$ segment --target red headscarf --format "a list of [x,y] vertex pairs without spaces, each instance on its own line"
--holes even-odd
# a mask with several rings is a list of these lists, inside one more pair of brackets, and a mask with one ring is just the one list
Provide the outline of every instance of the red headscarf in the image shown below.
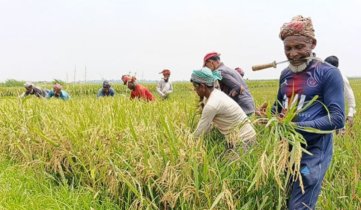
[[170,76],[171,72],[169,69],[164,69],[163,71],[158,74],[163,74],[163,76]]
[[292,18],[291,22],[283,24],[281,28],[279,36],[281,40],[284,40],[286,37],[291,36],[304,36],[309,37],[313,39],[315,39],[315,35],[314,30],[312,23],[311,18],[304,18],[303,16],[299,15],[297,16]]
[[211,53],[207,53],[204,57],[203,62],[203,66],[205,66],[206,62],[211,58],[216,56],[220,56],[222,54],[215,52],[209,52]]

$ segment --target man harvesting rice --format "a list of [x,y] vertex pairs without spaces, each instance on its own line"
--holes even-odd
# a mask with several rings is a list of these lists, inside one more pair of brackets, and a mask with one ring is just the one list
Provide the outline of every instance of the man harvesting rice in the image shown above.
[[23,98],[30,95],[33,95],[39,98],[41,98],[46,97],[47,93],[47,91],[35,86],[34,84],[30,82],[26,82],[24,85],[24,86],[26,90],[21,96]]
[[62,90],[62,86],[60,84],[56,83],[53,87],[53,90],[52,90],[48,93],[47,98],[52,98],[52,97],[61,99],[65,101],[65,100],[69,100],[70,98],[69,94],[66,91]]
[[[319,60],[313,59],[312,52],[317,43],[311,19],[300,16],[296,16],[289,23],[285,23],[281,28],[279,36],[283,42],[285,54],[290,63],[288,67],[282,71],[279,82],[279,87],[277,97],[278,102],[275,103],[273,110],[276,114],[285,113],[292,106],[296,106],[300,111],[293,120],[298,127],[309,127],[324,131],[330,131],[344,127],[344,107],[343,82],[342,77],[338,69]],[[323,179],[332,159],[333,141],[332,131],[325,134],[304,132],[300,131],[307,142],[306,150],[313,154],[311,155],[303,153],[301,160],[301,173],[304,189],[304,194],[297,179],[292,185],[289,194],[288,209],[314,209],[320,192]],[[316,95],[319,99],[306,109],[302,110],[303,106],[313,99]]]
[[103,80],[103,85],[101,86],[103,86],[98,92],[97,97],[102,97],[113,96],[115,95],[115,91],[111,86],[109,82],[110,81],[105,80],[104,82]]
[[228,67],[223,64],[220,60],[220,54],[216,52],[212,52],[205,55],[203,61],[203,66],[207,67],[213,71],[219,71],[223,77],[219,81],[220,87],[222,91],[228,95],[239,104],[244,111],[248,115],[252,115],[255,111],[255,106],[253,98],[249,90],[247,85],[241,76],[235,70]]
[[226,94],[219,90],[214,88],[214,82],[221,79],[221,75],[217,72],[212,72],[209,68],[205,67],[199,70],[194,70],[191,76],[191,81],[198,96],[205,99],[205,105],[202,111],[202,116],[194,133],[194,137],[198,138],[203,134],[210,130],[212,123],[220,132],[226,136],[228,149],[233,149],[240,144],[242,145],[244,150],[247,150],[250,145],[256,141],[256,133],[251,124],[247,116],[240,106]]
[[167,98],[169,94],[173,92],[173,87],[169,79],[171,73],[169,69],[165,69],[159,74],[163,74],[163,79],[161,81],[160,80],[156,89],[160,96],[164,99],[166,99]]
[[151,92],[145,87],[139,84],[137,84],[136,79],[137,78],[133,77],[131,79],[127,81],[127,85],[128,87],[131,91],[131,99],[136,99],[134,98],[142,99],[148,101],[152,101],[155,99]]

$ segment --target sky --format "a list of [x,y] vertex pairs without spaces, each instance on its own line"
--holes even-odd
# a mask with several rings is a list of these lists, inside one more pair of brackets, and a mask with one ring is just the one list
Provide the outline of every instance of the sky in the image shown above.
[[317,45],[314,51],[320,59],[335,54],[340,60],[340,69],[346,76],[361,76],[361,40],[361,0],[355,0],[235,0],[86,0],[0,0],[0,82],[10,79],[30,81],[47,81],[58,79],[70,82],[87,80],[120,79],[121,75],[129,73],[134,74],[140,79],[157,80],[161,78],[160,72],[166,68],[172,71],[171,80],[189,80],[192,70],[201,68],[204,55],[209,52],[214,51],[221,53],[221,60],[230,68],[241,67],[246,71],[246,79],[277,79],[287,64],[281,64],[276,69],[272,68],[252,73],[251,65],[285,60],[282,41],[278,38],[279,30],[283,23],[288,22],[296,15],[311,17],[315,30]]

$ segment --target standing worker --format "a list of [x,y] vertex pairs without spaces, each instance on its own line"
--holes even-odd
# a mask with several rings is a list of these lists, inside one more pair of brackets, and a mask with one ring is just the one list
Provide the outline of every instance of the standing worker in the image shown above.
[[[348,106],[348,113],[346,119],[347,124],[351,127],[353,126],[354,121],[354,117],[356,113],[356,103],[354,94],[349,81],[345,75],[340,71],[341,74],[343,79],[344,85],[344,90],[345,98],[347,102]],[[326,62],[338,68],[339,64],[339,59],[335,56],[330,56],[326,58],[325,61]]]
[[[280,31],[279,36],[283,43],[285,54],[290,63],[288,67],[282,71],[279,81],[279,87],[276,101],[273,108],[273,112],[281,116],[291,106],[296,106],[300,111],[293,120],[297,127],[309,127],[324,131],[330,131],[344,127],[344,90],[342,77],[339,70],[333,66],[314,58],[311,54],[317,43],[311,19],[300,16],[296,16],[288,23],[283,24]],[[303,194],[299,179],[291,183],[291,188],[289,192],[288,209],[314,209],[321,190],[322,182],[332,159],[333,147],[333,136],[332,132],[325,134],[304,132],[300,131],[308,144],[303,147],[313,155],[302,153],[300,173],[303,181],[304,190]],[[318,101],[310,105],[306,110],[301,109],[316,96],[318,96]],[[264,110],[260,110],[263,116],[265,115]],[[261,108],[266,109],[266,105]]]
[[173,92],[173,88],[171,82],[169,80],[169,76],[170,78],[171,71],[167,69],[165,69],[159,74],[163,74],[163,79],[159,81],[158,85],[156,89],[160,96],[164,99],[166,99],[167,98],[169,94]]

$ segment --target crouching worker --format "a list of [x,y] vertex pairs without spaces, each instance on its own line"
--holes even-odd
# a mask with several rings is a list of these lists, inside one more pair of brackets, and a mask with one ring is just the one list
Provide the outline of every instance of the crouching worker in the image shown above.
[[145,87],[139,84],[137,84],[136,79],[135,77],[132,77],[127,83],[128,88],[131,90],[131,99],[136,99],[134,98],[146,100],[147,101],[152,101],[155,99],[151,92]]
[[44,90],[40,88],[35,86],[34,84],[30,82],[26,82],[24,85],[24,86],[26,90],[20,97],[23,98],[30,95],[33,95],[39,98],[43,98],[46,97],[47,93],[47,90]]
[[115,91],[111,86],[109,82],[110,81],[105,80],[103,83],[103,87],[98,91],[97,97],[103,97],[112,96],[112,98],[115,94]]
[[194,89],[200,98],[204,98],[205,105],[202,111],[202,115],[195,132],[193,134],[195,138],[199,138],[203,134],[210,130],[212,123],[221,133],[225,135],[227,142],[227,151],[237,151],[237,146],[242,146],[245,153],[256,140],[256,133],[247,116],[240,106],[231,98],[223,92],[214,88],[215,80],[220,80],[221,76],[218,72],[212,72],[209,68],[205,67],[199,70],[194,70],[191,76],[191,82],[193,83]]
[[68,93],[66,91],[62,90],[62,86],[58,83],[53,86],[53,90],[52,90],[48,93],[47,98],[53,98],[51,97],[58,98],[59,98],[63,100],[67,100],[71,98],[70,97]]

